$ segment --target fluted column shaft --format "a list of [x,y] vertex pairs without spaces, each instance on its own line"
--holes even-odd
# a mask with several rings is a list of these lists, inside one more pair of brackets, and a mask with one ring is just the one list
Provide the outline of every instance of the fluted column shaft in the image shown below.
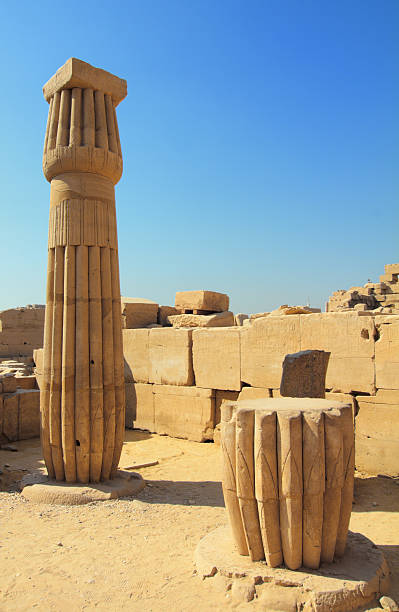
[[47,295],[44,346],[44,377],[41,398],[41,433],[43,453],[49,476],[58,480],[86,483],[109,479],[115,474],[122,449],[124,430],[124,386],[119,275],[114,185],[122,174],[122,158],[114,103],[111,95],[91,87],[71,87],[58,90],[51,96],[43,157],[44,172],[51,185],[48,258]]

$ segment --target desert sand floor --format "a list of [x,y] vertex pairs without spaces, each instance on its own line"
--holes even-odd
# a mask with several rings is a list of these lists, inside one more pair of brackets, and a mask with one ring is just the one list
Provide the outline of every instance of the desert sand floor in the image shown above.
[[[234,605],[218,577],[202,580],[195,575],[193,557],[195,548],[201,538],[215,528],[227,522],[221,486],[220,448],[213,444],[201,444],[135,431],[127,431],[120,467],[124,467],[156,460],[158,465],[137,470],[147,481],[147,486],[137,497],[94,503],[83,506],[63,506],[35,505],[27,501],[17,492],[4,491],[0,493],[0,611],[39,609],[44,611],[113,610],[161,611],[226,610],[260,610],[257,602]],[[384,550],[393,574],[391,595],[399,601],[399,481],[358,475],[350,529],[363,533]],[[18,479],[19,471],[35,472],[43,469],[39,441],[31,440],[16,443],[19,453],[0,451],[1,479],[4,487],[9,474]]]

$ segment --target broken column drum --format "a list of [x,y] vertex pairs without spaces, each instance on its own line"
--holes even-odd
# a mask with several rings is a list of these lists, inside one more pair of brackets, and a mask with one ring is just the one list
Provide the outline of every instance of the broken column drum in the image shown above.
[[43,383],[41,393],[41,438],[43,454],[49,477],[60,481],[88,483],[109,480],[116,472],[122,448],[124,433],[124,385],[120,293],[114,185],[119,181],[122,173],[122,157],[115,108],[127,93],[126,81],[72,57],[43,87],[44,97],[50,105],[44,146],[43,169],[46,179],[51,183],[46,308],[44,342]]
[[352,409],[349,404],[321,399],[305,398],[280,398],[242,401],[222,404],[221,442],[223,454],[223,492],[235,543],[241,555],[249,555],[253,561],[265,560],[269,566],[274,567],[284,564],[294,570],[302,566],[317,569],[321,563],[329,563],[344,554],[352,506],[354,478],[354,435]]

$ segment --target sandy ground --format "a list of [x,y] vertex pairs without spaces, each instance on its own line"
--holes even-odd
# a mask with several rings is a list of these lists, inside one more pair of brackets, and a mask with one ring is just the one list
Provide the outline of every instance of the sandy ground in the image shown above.
[[[226,610],[234,607],[217,577],[202,581],[195,575],[193,557],[196,545],[206,533],[227,522],[221,487],[220,448],[212,444],[201,444],[128,430],[120,464],[121,468],[158,459],[158,465],[137,470],[149,483],[136,499],[128,498],[73,507],[37,505],[28,502],[17,492],[0,492],[1,539],[0,544],[0,610],[30,610],[34,608],[47,611],[108,610],[159,611]],[[391,595],[399,602],[399,481],[357,475],[351,530],[363,533],[383,549],[393,572]],[[33,440],[16,443],[19,453],[0,451],[1,480],[6,481],[7,472],[17,470],[33,472],[43,469],[39,441]],[[255,608],[255,602],[238,605],[238,610]]]

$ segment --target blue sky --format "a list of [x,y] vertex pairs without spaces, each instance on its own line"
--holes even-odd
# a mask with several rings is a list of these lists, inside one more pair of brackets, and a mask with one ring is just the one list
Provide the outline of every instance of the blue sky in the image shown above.
[[128,79],[128,96],[117,109],[124,160],[124,174],[116,189],[122,294],[172,304],[177,290],[206,289],[228,292],[234,312],[259,312],[278,307],[282,303],[322,306],[332,291],[378,279],[385,263],[399,262],[399,3],[395,0],[210,0],[88,1],[61,3],[43,1],[2,3],[2,93],[0,103],[2,122],[0,155],[2,184],[0,259],[2,263],[0,309],[44,301],[45,290],[49,186],[41,171],[42,149],[48,108],[40,88],[69,57],[74,56]]

